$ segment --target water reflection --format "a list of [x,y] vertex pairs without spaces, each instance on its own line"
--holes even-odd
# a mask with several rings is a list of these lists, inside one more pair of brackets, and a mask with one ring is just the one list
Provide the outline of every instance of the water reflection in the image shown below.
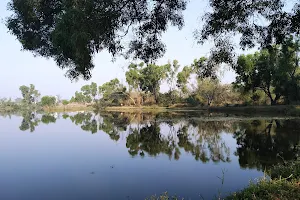
[[239,123],[239,127],[234,133],[234,137],[237,141],[238,146],[236,153],[239,157],[239,162],[241,167],[248,168],[265,169],[276,163],[281,162],[284,160],[292,160],[297,158],[300,151],[299,140],[300,142],[300,133],[299,135],[300,121],[298,120],[267,120],[261,121],[255,120],[251,122],[243,122]]
[[[133,157],[143,157],[147,156],[156,157],[162,155],[167,155],[170,160],[179,160],[184,152],[193,156],[195,160],[205,163],[210,162],[220,162],[227,163],[231,162],[231,153],[233,152],[239,159],[239,163],[242,168],[246,168],[263,170],[276,163],[297,158],[300,151],[299,140],[300,142],[300,135],[298,131],[300,127],[300,120],[296,119],[284,120],[263,119],[261,120],[241,120],[237,119],[213,118],[209,116],[198,118],[191,114],[173,113],[162,113],[155,115],[148,113],[103,113],[100,115],[87,112],[83,112],[75,114],[47,114],[41,115],[34,113],[22,113],[23,119],[20,126],[20,130],[34,132],[36,127],[41,123],[45,124],[56,123],[57,118],[61,117],[66,120],[71,120],[74,125],[80,126],[82,130],[95,134],[101,131],[107,134],[114,141],[126,140],[126,147],[129,154]],[[230,149],[223,135],[232,133],[232,137],[236,139],[237,149]]]

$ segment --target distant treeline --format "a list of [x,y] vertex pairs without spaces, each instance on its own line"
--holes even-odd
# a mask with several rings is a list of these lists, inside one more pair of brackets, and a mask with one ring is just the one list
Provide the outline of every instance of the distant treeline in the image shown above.
[[[73,97],[68,100],[63,100],[58,96],[44,96],[40,99],[40,93],[36,90],[34,85],[20,87],[22,98],[15,101],[2,99],[0,102],[0,109],[8,108],[13,109],[20,105],[23,107],[33,106],[50,107],[58,105],[67,105],[71,103],[84,104],[92,104],[99,108],[110,106],[147,106],[151,105],[168,106],[174,105],[185,106],[213,106],[246,105],[267,105],[290,104],[298,104],[300,99],[299,52],[300,45],[298,38],[290,37],[281,45],[275,46],[270,48],[261,50],[253,54],[243,55],[239,56],[232,68],[237,75],[236,81],[231,84],[221,84],[220,79],[220,65],[216,64],[212,59],[203,57],[193,62],[190,66],[181,67],[177,59],[164,65],[148,64],[130,64],[126,73],[126,84],[121,82],[116,78],[99,86],[93,82],[89,85],[84,85],[80,91],[76,91]],[[169,89],[166,93],[161,93],[160,87],[163,83],[167,84]]]

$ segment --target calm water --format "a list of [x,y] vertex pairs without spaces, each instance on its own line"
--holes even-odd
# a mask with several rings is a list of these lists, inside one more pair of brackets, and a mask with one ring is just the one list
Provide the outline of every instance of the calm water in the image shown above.
[[[24,113],[20,115],[0,116],[0,199],[7,200],[48,200],[74,200],[78,199],[101,200],[142,200],[154,194],[160,194],[167,191],[171,194],[175,194],[186,199],[211,199],[221,191],[223,195],[244,188],[249,182],[263,176],[263,171],[272,165],[282,161],[282,157],[287,160],[293,159],[299,154],[300,128],[300,119],[258,119],[207,116],[184,113],[163,114],[155,115],[138,113],[134,114],[119,113],[98,115],[89,113],[75,113],[46,115],[30,113]],[[224,174],[224,185],[220,181]]]

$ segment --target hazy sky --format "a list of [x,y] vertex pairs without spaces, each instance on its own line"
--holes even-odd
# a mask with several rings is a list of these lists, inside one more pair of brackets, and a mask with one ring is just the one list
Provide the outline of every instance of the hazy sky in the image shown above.
[[[76,90],[80,90],[82,85],[89,84],[93,81],[99,85],[116,77],[125,83],[124,73],[130,61],[119,58],[114,62],[111,62],[111,55],[104,51],[96,55],[94,59],[95,68],[92,72],[93,78],[89,81],[80,80],[72,83],[69,79],[64,76],[65,72],[58,67],[52,59],[45,59],[41,57],[33,57],[32,53],[27,51],[21,51],[21,46],[14,36],[9,34],[4,22],[5,18],[10,15],[6,8],[9,0],[0,0],[0,59],[0,97],[10,97],[15,98],[20,96],[19,85],[25,85],[34,84],[42,95],[60,95],[64,98],[70,98]],[[163,40],[167,46],[167,51],[164,57],[157,62],[164,65],[169,60],[177,59],[181,66],[192,64],[193,60],[202,56],[207,56],[211,45],[206,43],[204,46],[197,45],[193,37],[193,31],[201,25],[201,16],[208,7],[206,1],[194,0],[189,3],[187,9],[184,14],[185,16],[185,27],[180,31],[175,28],[171,28],[164,35]],[[233,72],[226,72],[221,82],[231,83],[235,77]]]

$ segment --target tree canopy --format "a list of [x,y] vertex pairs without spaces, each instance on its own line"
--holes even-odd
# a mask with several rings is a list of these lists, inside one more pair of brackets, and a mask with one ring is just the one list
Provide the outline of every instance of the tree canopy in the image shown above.
[[[24,50],[30,51],[37,55],[54,59],[60,68],[67,69],[67,76],[72,79],[82,77],[90,80],[91,71],[94,67],[93,56],[102,50],[106,50],[114,56],[120,55],[131,56],[147,63],[152,63],[157,59],[163,56],[166,50],[166,46],[161,39],[163,33],[167,31],[169,25],[177,27],[181,29],[184,25],[184,18],[183,13],[186,9],[189,0],[87,0],[83,1],[71,0],[10,0],[8,8],[13,14],[7,18],[6,23],[9,30],[20,42]],[[298,1],[274,0],[209,0],[209,6],[203,18],[204,24],[195,34],[196,40],[201,43],[213,38],[216,46],[210,53],[216,62],[222,62],[233,63],[234,49],[230,39],[235,35],[240,35],[240,45],[242,49],[252,48],[256,45],[263,47],[269,47],[275,44],[282,44],[288,35],[299,34],[300,8]],[[130,32],[130,41],[125,43],[125,38]]]
[[299,90],[299,82],[300,78],[299,73],[299,60],[298,56],[299,50],[299,41],[291,37],[284,41],[282,45],[278,46],[274,46],[268,50],[264,49],[254,54],[244,55],[239,56],[237,63],[234,67],[234,69],[237,74],[236,83],[235,81],[236,86],[241,87],[246,91],[262,90],[269,97],[272,104],[276,104],[281,97],[284,97],[286,101],[298,101],[300,98],[298,90]]
[[[124,52],[128,55],[150,62],[160,57],[165,53],[166,49],[164,44],[161,40],[162,33],[166,31],[169,25],[175,26],[180,29],[184,26],[183,12],[186,8],[187,0],[181,0],[109,0],[105,1],[101,0],[87,0],[83,1],[71,0],[10,0],[8,7],[13,13],[6,21],[8,28],[13,35],[15,35],[22,45],[23,49],[31,51],[37,55],[54,58],[60,68],[64,68],[68,69],[67,74],[68,78],[75,78],[82,77],[88,80],[91,76],[91,69],[94,69],[93,58],[94,54],[105,49],[114,56]],[[129,31],[134,35],[127,46],[122,41]]]
[[263,48],[269,47],[275,44],[282,44],[288,35],[299,34],[300,22],[300,7],[298,1],[272,0],[209,0],[211,11],[208,11],[203,18],[205,25],[196,32],[195,35],[199,43],[202,43],[211,38],[215,40],[216,48],[222,61],[230,60],[233,48],[227,48],[232,46],[230,39],[238,34],[241,36],[239,44],[242,49],[252,48],[258,45]]

